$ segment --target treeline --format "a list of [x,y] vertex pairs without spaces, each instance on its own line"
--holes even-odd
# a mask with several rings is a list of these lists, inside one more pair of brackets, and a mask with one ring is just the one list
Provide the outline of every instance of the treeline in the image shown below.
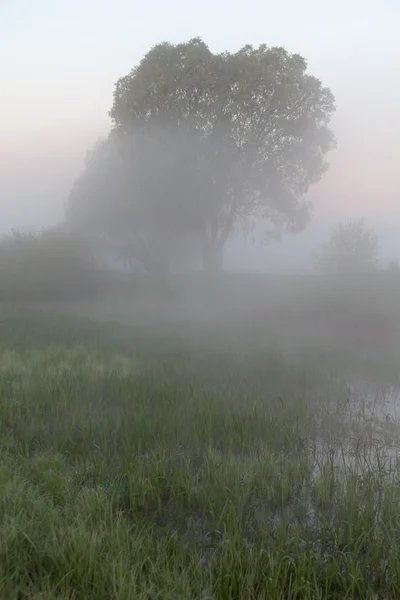
[[183,268],[214,272],[222,270],[224,248],[228,239],[239,232],[244,236],[251,234],[256,223],[264,222],[266,236],[279,236],[283,231],[296,232],[303,231],[311,217],[311,206],[306,197],[309,187],[318,182],[329,167],[324,157],[336,144],[328,124],[335,109],[333,93],[315,77],[308,73],[306,60],[298,54],[290,54],[283,48],[247,45],[235,53],[213,53],[201,39],[196,38],[180,44],[161,43],[152,48],[132,71],[116,83],[111,111],[112,127],[108,137],[100,141],[88,154],[85,166],[70,194],[63,228],[35,235],[14,233],[0,243],[1,297],[22,297],[29,290],[33,297],[68,296],[74,290],[86,291],[95,286],[94,265],[105,264],[157,273]]
[[76,233],[64,231],[60,228],[52,228],[36,234],[14,231],[0,240],[0,302],[27,302],[44,300],[49,301],[71,300],[91,295],[99,291],[104,284],[90,245],[85,238]]

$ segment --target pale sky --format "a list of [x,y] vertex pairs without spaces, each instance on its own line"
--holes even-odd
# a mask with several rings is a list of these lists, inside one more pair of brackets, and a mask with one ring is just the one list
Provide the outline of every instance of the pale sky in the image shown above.
[[399,114],[400,100],[400,0],[337,0],[327,3],[316,0],[246,0],[204,0],[192,4],[186,0],[155,0],[151,2],[121,0],[0,0],[0,232],[13,227],[40,227],[60,220],[70,187],[82,168],[86,149],[110,129],[108,116],[115,82],[137,64],[151,46],[161,41],[180,42],[199,35],[215,51],[235,51],[247,43],[285,46],[289,51],[301,53],[308,61],[310,72],[332,89],[338,103],[332,126],[338,138],[338,148],[330,155],[331,171],[309,192],[316,205],[316,220],[363,216],[393,230],[397,221],[400,230],[400,194],[398,190],[400,122]]

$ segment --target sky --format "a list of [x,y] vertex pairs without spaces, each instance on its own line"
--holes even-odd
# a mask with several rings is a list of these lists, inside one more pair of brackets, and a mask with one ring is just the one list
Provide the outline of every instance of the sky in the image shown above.
[[276,2],[265,0],[205,0],[191,4],[183,0],[145,2],[126,0],[0,0],[0,232],[15,228],[40,228],[60,221],[73,182],[82,170],[86,150],[109,131],[113,89],[118,78],[128,73],[154,44],[162,41],[179,42],[199,35],[215,53],[226,50],[234,52],[245,44],[279,46],[301,54],[308,60],[309,72],[321,79],[323,84],[331,88],[336,98],[337,109],[331,124],[338,139],[337,149],[329,155],[331,167],[321,182],[310,190],[309,197],[315,204],[314,222],[307,232],[272,250],[233,246],[230,259],[257,268],[264,260],[304,252],[308,257],[313,245],[339,220],[362,217],[381,234],[383,249],[387,256],[400,255],[400,195],[398,187],[398,141],[400,137],[400,43],[397,39],[400,28],[400,2],[396,0],[337,0],[326,4],[318,0],[283,0]]

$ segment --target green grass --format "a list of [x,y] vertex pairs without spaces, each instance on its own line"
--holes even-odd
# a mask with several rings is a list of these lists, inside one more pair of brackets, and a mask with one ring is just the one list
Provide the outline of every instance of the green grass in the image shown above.
[[[230,331],[225,327],[207,326],[167,318],[150,326],[151,312],[119,317],[117,303],[105,314],[97,303],[88,319],[82,306],[73,310],[81,315],[35,310],[2,310],[0,326],[0,597],[9,600],[36,599],[101,600],[120,599],[205,600],[252,599],[399,598],[400,594],[400,485],[397,457],[400,439],[396,420],[389,421],[377,410],[378,394],[353,403],[347,383],[339,376],[343,366],[372,374],[383,383],[396,378],[398,358],[383,362],[379,357],[364,359],[326,349],[326,356],[311,347],[293,356],[261,342],[254,329]],[[164,308],[176,306],[176,291],[172,287],[164,297]],[[207,288],[211,305],[215,297]]]

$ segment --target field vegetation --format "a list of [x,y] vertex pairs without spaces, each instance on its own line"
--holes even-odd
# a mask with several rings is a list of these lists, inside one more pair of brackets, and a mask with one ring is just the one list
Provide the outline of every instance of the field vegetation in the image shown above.
[[[400,289],[400,281],[394,273],[360,277],[269,278],[265,276],[143,276],[115,278],[107,293],[62,304],[50,302],[20,306],[3,303],[0,314],[0,596],[8,599],[143,599],[396,598],[400,596],[399,430],[396,412],[399,357],[396,334]],[[328,338],[344,319],[359,323],[358,336],[347,325],[337,337]]]

